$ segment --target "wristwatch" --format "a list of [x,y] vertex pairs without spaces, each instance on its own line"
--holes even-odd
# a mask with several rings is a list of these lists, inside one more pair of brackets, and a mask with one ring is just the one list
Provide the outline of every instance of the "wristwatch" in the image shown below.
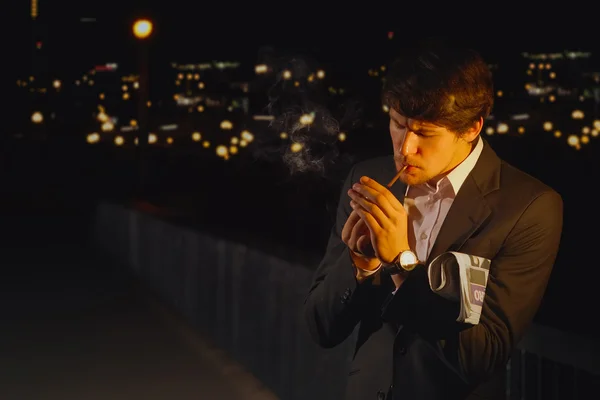
[[420,264],[419,260],[414,252],[410,250],[401,251],[391,264],[384,264],[384,268],[391,274],[404,274],[413,270],[416,266]]

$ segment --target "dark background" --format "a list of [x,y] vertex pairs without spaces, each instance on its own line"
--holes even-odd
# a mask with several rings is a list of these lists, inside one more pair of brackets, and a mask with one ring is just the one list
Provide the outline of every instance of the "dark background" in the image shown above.
[[[136,43],[130,32],[132,22],[141,15],[155,21],[150,57],[152,96],[159,98],[172,95],[170,62],[193,63],[214,60],[241,61],[241,77],[252,79],[260,48],[271,45],[282,57],[301,56],[325,67],[333,82],[356,83],[355,93],[363,100],[378,107],[377,90],[363,91],[360,86],[366,70],[386,62],[405,47],[428,35],[456,35],[479,50],[489,62],[503,66],[497,77],[500,86],[522,87],[523,69],[522,51],[536,52],[573,50],[592,51],[592,58],[581,67],[594,72],[598,69],[598,29],[588,12],[572,3],[559,5],[549,14],[550,5],[520,9],[501,3],[488,3],[482,8],[428,11],[371,3],[333,5],[302,3],[282,3],[267,5],[171,1],[165,2],[47,2],[40,0],[40,16],[34,25],[29,16],[29,2],[9,5],[5,13],[12,22],[5,36],[4,65],[9,75],[8,110],[3,146],[5,192],[34,193],[29,189],[36,185],[47,199],[60,198],[81,206],[108,197],[129,201],[133,196],[129,190],[133,179],[130,155],[104,145],[92,148],[79,139],[87,133],[85,124],[73,123],[80,115],[72,110],[63,125],[53,125],[49,141],[30,145],[10,140],[12,133],[26,131],[32,103],[14,84],[15,79],[28,75],[32,64],[32,43],[42,39],[47,49],[47,75],[69,81],[95,65],[116,61],[123,71],[137,71]],[[150,154],[153,188],[142,200],[160,207],[175,209],[202,228],[254,241],[263,247],[295,246],[311,252],[322,252],[336,204],[340,182],[352,162],[341,161],[327,170],[327,176],[302,174],[291,176],[279,160],[254,159],[257,150],[226,164],[219,160],[204,158],[181,149],[176,152],[158,148]],[[578,152],[556,139],[530,131],[525,135],[487,138],[500,156],[556,188],[565,199],[565,233],[557,265],[538,319],[543,322],[589,335],[599,335],[590,314],[598,303],[594,294],[599,276],[595,252],[599,216],[594,188],[599,177],[597,141]],[[384,121],[379,120],[375,130],[360,130],[340,147],[355,160],[391,151]],[[95,18],[97,22],[81,24],[81,17]],[[394,41],[386,40],[387,32],[394,31]],[[256,108],[268,100],[258,97]],[[536,110],[527,104],[525,112]]]

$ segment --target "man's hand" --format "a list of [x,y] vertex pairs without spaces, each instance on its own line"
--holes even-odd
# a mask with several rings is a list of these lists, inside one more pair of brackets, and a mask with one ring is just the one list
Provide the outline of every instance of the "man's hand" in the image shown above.
[[373,274],[379,269],[381,265],[380,261],[376,258],[374,250],[371,244],[370,235],[369,231],[365,223],[354,210],[349,216],[342,230],[342,240],[349,248],[351,257],[356,268],[356,277],[359,282],[363,280],[367,277]]
[[369,258],[375,258],[375,253],[371,244],[370,233],[368,228],[364,221],[360,217],[356,211],[352,211],[347,220],[343,228],[341,236],[342,236],[342,240],[348,247],[353,252]]
[[407,230],[408,219],[407,214],[403,206],[389,190],[374,180],[364,176],[347,192],[352,199],[351,204],[353,211],[348,220],[355,214],[364,222],[369,231],[370,242],[377,258],[384,263],[392,263],[400,252],[409,249]]

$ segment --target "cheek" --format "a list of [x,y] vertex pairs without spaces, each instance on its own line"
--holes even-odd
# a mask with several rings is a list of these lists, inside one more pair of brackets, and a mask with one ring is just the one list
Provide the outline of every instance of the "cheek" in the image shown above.
[[446,154],[442,151],[435,151],[433,152],[429,151],[423,154],[423,158],[427,160],[425,164],[426,169],[429,173],[433,173],[437,174],[447,166],[449,160]]

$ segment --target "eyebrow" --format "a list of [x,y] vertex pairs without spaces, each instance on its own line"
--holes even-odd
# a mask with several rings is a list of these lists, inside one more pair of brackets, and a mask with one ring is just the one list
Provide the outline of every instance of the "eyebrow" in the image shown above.
[[[436,128],[427,126],[419,126],[418,129],[415,130],[419,132],[424,132],[435,133],[437,132]],[[391,117],[392,120],[397,124],[406,126],[407,124],[399,121],[395,118]]]

